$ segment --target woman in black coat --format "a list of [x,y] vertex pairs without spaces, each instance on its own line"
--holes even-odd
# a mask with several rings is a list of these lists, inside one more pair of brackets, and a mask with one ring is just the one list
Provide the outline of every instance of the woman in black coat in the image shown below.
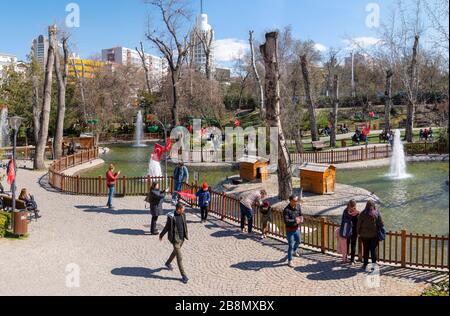
[[153,183],[152,188],[146,200],[150,205],[150,209],[152,217],[151,226],[151,234],[154,235],[159,235],[159,233],[156,228],[158,218],[163,212],[163,205],[165,196],[167,191],[160,191],[160,187],[159,183],[154,182],[156,183]]

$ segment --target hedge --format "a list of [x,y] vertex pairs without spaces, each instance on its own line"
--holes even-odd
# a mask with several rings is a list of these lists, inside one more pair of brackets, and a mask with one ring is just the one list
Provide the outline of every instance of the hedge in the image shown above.
[[4,238],[9,227],[9,226],[11,219],[11,214],[9,213],[4,212],[0,212],[0,238]]

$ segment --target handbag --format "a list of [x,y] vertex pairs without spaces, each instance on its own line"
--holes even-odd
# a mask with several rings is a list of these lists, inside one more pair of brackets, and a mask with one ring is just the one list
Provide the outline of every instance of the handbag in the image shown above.
[[384,227],[384,226],[381,225],[380,221],[380,217],[378,217],[377,220],[377,237],[379,241],[385,241],[386,239],[386,231]]

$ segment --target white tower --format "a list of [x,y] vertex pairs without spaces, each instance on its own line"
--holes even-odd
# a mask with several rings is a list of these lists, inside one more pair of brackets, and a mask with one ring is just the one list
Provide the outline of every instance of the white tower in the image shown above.
[[[215,72],[214,44],[214,31],[211,26],[208,22],[208,15],[203,12],[203,1],[201,1],[201,14],[197,18],[195,27],[194,31],[192,35],[193,44],[193,64],[196,68],[205,73],[206,71],[206,53],[203,45],[207,46],[210,42],[211,44],[210,48],[209,65],[211,73]],[[199,38],[203,39],[204,45],[202,42]]]

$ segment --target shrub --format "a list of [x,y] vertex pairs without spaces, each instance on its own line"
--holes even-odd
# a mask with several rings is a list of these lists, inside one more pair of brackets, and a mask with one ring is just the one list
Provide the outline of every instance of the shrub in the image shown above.
[[448,281],[445,281],[438,284],[432,286],[425,290],[422,296],[449,296],[449,285]]
[[10,224],[11,218],[11,214],[9,213],[4,212],[0,212],[0,238],[4,238]]

